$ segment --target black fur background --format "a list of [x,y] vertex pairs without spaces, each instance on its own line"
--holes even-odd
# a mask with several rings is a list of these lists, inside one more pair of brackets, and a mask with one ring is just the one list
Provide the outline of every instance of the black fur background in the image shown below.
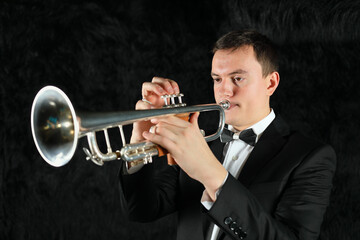
[[[150,81],[153,76],[164,76],[178,80],[188,105],[213,102],[210,74],[211,55],[209,50],[216,39],[227,31],[240,28],[253,28],[269,36],[278,46],[281,53],[280,86],[273,98],[272,106],[295,128],[302,129],[305,133],[330,144],[335,148],[338,156],[338,164],[331,201],[323,226],[321,239],[360,239],[360,189],[359,185],[360,165],[359,142],[360,10],[360,2],[356,0],[309,0],[297,1],[277,0],[229,1],[139,0],[124,1],[106,0],[101,1],[31,0],[27,1],[1,0],[0,5],[0,109],[0,239],[170,239],[175,236],[176,216],[172,215],[148,224],[131,223],[124,219],[119,209],[119,194],[117,186],[117,173],[120,162],[110,162],[102,168],[86,161],[81,149],[87,142],[82,138],[73,161],[61,168],[51,167],[40,158],[32,139],[30,125],[30,112],[33,99],[40,88],[46,85],[55,85],[64,90],[75,105],[75,109],[93,111],[130,110],[140,97],[141,82]],[[119,139],[118,133],[110,132],[114,139]]]

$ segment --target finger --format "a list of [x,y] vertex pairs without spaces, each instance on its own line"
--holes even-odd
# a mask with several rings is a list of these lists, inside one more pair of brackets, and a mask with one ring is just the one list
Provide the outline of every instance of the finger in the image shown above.
[[135,106],[136,111],[137,110],[142,110],[151,109],[153,108],[152,104],[149,103],[142,100],[138,100]]
[[144,131],[142,135],[145,139],[149,141],[159,145],[166,149],[170,152],[170,149],[173,149],[176,144],[165,137],[164,136],[153,133],[151,133],[148,131]]
[[148,102],[155,107],[160,107],[164,105],[164,100],[160,97],[167,94],[167,92],[159,85],[155,83],[145,82],[142,87],[142,92],[143,100],[147,102]]
[[179,87],[177,83],[178,82],[173,81],[175,80],[170,80],[169,78],[170,85],[171,83],[173,90],[174,88],[174,93],[177,94],[181,93],[180,92]]
[[149,95],[154,94],[158,96],[161,96],[167,94],[167,93],[164,88],[160,85],[152,82],[144,82],[142,85],[142,96],[145,98],[147,98]]
[[159,77],[153,77],[152,82],[152,83],[156,83],[162,86],[167,92],[167,94],[178,94],[179,92],[179,87],[177,83],[173,80],[165,78]]
[[174,94],[175,92],[172,85],[171,84],[169,80],[169,79],[162,78],[156,77],[154,77],[152,81],[154,83],[156,83],[162,86],[162,87],[167,93],[168,94]]
[[153,129],[153,133],[152,131],[148,131],[150,132],[163,137],[168,140],[175,142],[179,139],[179,136],[182,131],[182,129],[183,128],[172,125],[171,125],[164,123],[160,123],[156,125],[155,126]]
[[159,117],[151,119],[151,121],[153,124],[157,124],[164,123],[175,126],[184,128],[189,127],[190,123],[189,122],[182,119],[176,116],[168,116],[164,117]]

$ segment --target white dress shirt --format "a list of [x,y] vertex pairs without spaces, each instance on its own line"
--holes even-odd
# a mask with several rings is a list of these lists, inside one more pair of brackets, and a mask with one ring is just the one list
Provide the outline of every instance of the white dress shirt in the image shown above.
[[[224,157],[223,165],[228,172],[230,174],[237,179],[241,171],[254,147],[250,145],[239,139],[227,143],[228,147],[225,158]],[[258,122],[248,128],[252,128],[254,132],[257,136],[255,143],[255,145],[265,130],[275,118],[275,113],[271,108],[271,112],[264,118]],[[202,196],[201,202],[206,209],[210,210],[214,202],[211,201],[205,189]],[[215,240],[216,239],[220,229],[217,225],[214,225],[213,232],[212,230],[211,240]],[[216,193],[216,197],[221,193],[221,187]],[[235,131],[235,129],[229,124],[229,130]],[[227,180],[228,175],[227,175],[223,183]]]

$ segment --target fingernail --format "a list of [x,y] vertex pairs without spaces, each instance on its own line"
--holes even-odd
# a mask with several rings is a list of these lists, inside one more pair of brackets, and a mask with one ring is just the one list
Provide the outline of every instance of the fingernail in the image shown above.
[[174,89],[171,87],[167,87],[167,91],[171,94],[173,94],[174,93]]
[[165,94],[166,92],[163,88],[159,87],[158,90],[159,90],[161,94]]

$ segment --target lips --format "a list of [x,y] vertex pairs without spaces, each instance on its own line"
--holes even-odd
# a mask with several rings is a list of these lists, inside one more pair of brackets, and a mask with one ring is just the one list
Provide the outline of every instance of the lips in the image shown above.
[[237,106],[237,104],[230,103],[230,107],[226,110],[230,110]]

